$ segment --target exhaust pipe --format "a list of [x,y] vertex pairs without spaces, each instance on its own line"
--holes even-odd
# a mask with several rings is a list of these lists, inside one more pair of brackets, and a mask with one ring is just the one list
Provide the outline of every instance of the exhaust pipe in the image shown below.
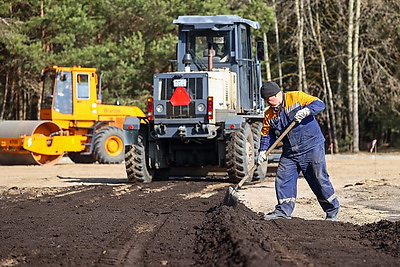
[[213,67],[213,54],[214,50],[213,49],[209,49],[208,54],[208,71],[212,71]]

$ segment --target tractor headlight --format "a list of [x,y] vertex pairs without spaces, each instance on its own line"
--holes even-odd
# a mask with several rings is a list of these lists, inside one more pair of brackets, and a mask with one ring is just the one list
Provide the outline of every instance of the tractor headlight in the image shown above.
[[197,106],[197,110],[200,112],[204,112],[206,107],[203,103],[201,103]]
[[164,110],[164,106],[162,104],[158,104],[156,107],[156,111],[159,113],[162,113]]

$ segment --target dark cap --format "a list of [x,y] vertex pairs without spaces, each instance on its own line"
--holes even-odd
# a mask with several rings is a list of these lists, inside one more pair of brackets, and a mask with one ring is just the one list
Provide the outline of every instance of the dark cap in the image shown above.
[[264,82],[264,83],[261,88],[261,97],[265,99],[272,96],[276,95],[277,93],[281,91],[279,85],[274,82],[267,81],[269,82]]

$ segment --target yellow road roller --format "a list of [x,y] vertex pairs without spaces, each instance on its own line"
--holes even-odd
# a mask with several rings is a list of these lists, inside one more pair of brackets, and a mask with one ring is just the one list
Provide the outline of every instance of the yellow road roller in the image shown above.
[[95,68],[70,67],[53,66],[42,70],[42,85],[43,83],[40,113],[40,120],[34,121],[0,121],[0,165],[35,165],[54,164],[66,153],[74,163],[92,163],[97,162],[105,164],[116,164],[124,161],[124,136],[123,125],[126,117],[134,117],[142,119],[146,117],[142,110],[135,106],[107,105],[101,103],[101,76],[97,75]]

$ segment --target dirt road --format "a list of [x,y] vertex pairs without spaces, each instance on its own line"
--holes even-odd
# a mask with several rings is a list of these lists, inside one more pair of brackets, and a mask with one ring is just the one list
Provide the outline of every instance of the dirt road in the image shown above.
[[[328,171],[341,204],[340,221],[358,224],[372,223],[383,219],[395,221],[400,219],[400,154],[380,154],[376,155],[366,154],[360,154],[358,155],[341,155],[327,156]],[[248,207],[257,212],[269,212],[276,204],[274,184],[273,179],[268,179],[266,182],[249,186],[245,186],[246,190],[241,192],[241,198]],[[298,186],[298,196],[294,216],[306,219],[323,219],[324,215],[315,198],[304,179],[299,179]]]
[[261,221],[258,213],[271,210],[276,203],[272,177],[261,183],[246,185],[240,192],[240,201],[245,204],[235,209],[220,205],[228,184],[216,181],[190,181],[174,180],[135,185],[126,184],[123,165],[78,165],[66,162],[53,166],[0,166],[0,266],[7,266],[170,266],[260,266],[291,265],[381,265],[398,266],[400,262],[400,208],[398,204],[400,199],[400,155],[363,155],[353,156],[340,155],[328,158],[328,166],[332,181],[342,204],[340,222],[323,222],[323,214],[303,179],[299,179],[299,190],[295,216],[293,220]]

